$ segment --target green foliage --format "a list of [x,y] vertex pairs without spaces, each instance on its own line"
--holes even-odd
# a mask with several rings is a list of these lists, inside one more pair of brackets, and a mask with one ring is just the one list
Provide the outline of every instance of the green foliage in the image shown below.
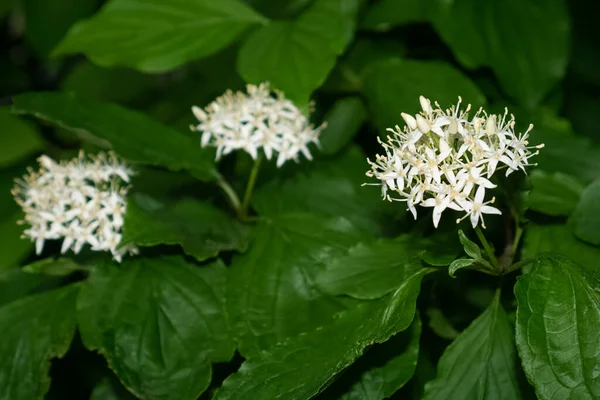
[[331,155],[336,154],[352,141],[353,137],[357,134],[367,117],[365,107],[359,97],[349,97],[337,101],[324,118],[328,123],[320,141],[322,153]]
[[20,0],[22,6],[26,24],[26,36],[32,47],[40,54],[44,56],[48,56],[69,29],[73,23],[81,19],[86,18],[92,15],[100,3],[98,0],[79,0],[75,2],[68,0]]
[[50,386],[50,380],[48,376],[49,361],[55,357],[63,357],[68,350],[75,331],[75,300],[78,289],[74,284],[62,288],[18,300],[0,307],[0,326],[2,326],[2,341],[0,345],[0,399],[6,400],[13,399],[42,399]]
[[[600,55],[596,32],[600,5],[580,0],[8,0],[0,3],[0,84],[0,334],[0,400],[163,399],[269,400],[498,399],[600,399],[598,332],[600,328],[600,139],[597,127]],[[470,103],[469,122],[482,105],[487,113],[514,113],[517,137],[533,123],[528,141],[527,169],[507,175],[502,160],[486,187],[485,200],[503,214],[485,216],[485,228],[473,230],[468,217],[447,207],[437,228],[432,226],[432,214],[445,204],[418,208],[418,219],[409,211],[404,194],[368,175],[369,163],[376,163],[391,176],[399,175],[402,148],[393,150],[389,161],[378,157],[387,129],[412,123],[400,113],[418,114],[421,94],[445,109]],[[83,150],[90,155],[110,149],[134,171],[127,185],[123,223],[113,242],[134,250],[118,262],[88,242],[79,252],[61,251],[61,241],[46,238],[42,254],[34,254],[29,228],[35,222],[30,204],[16,203],[11,190],[18,184],[25,195],[53,197],[54,193],[39,193],[40,183],[17,181],[36,167],[39,155],[67,161]],[[207,109],[221,112],[209,129],[232,130],[232,142],[245,142],[249,129],[271,124],[271,118],[290,113],[290,103],[248,124],[248,113],[261,113],[254,103],[231,115],[233,92],[267,81],[307,117],[290,130],[309,124],[321,128],[319,140],[279,167],[259,149],[257,162],[243,150],[203,148],[198,111],[225,93],[230,93]],[[78,221],[90,221],[87,207],[75,210],[60,203],[42,217],[51,231],[61,218],[78,212]],[[435,179],[435,163],[425,154],[420,168],[403,172],[413,179]],[[108,215],[115,205],[105,198],[89,196],[88,206]],[[451,149],[458,151],[451,115],[445,128]],[[441,172],[449,186],[439,193],[457,197],[447,171]],[[427,133],[417,139],[441,147],[438,137]],[[117,177],[99,189],[108,192],[118,187]],[[264,131],[259,144],[282,132]],[[115,218],[93,229],[106,230]],[[412,131],[429,129],[415,121]],[[495,129],[513,129],[503,121]],[[71,177],[63,187],[72,190]]]
[[276,21],[254,32],[242,46],[238,60],[238,69],[241,75],[247,82],[254,83],[269,81],[277,88],[285,92],[287,97],[301,104],[306,103],[314,89],[321,85],[335,64],[337,56],[343,52],[353,36],[355,16],[359,0],[316,0],[314,4],[293,21]]
[[535,170],[531,176],[532,190],[529,195],[529,201],[528,205],[531,210],[538,211],[549,215],[560,216],[562,215],[567,216],[571,214],[576,207],[584,187],[575,179],[568,175],[558,172],[551,174],[546,173],[540,170]]
[[600,205],[600,180],[596,180],[591,184],[582,192],[580,200],[575,209],[573,216],[573,227],[575,235],[582,240],[595,245],[600,245],[600,233],[598,229],[600,225],[600,215],[598,212]]
[[587,271],[567,257],[556,255],[539,257],[530,273],[520,277],[515,287],[515,293],[518,303],[516,329],[516,340],[523,367],[528,378],[535,388],[539,399],[572,398],[592,399],[600,396],[600,383],[596,369],[600,356],[597,344],[597,328],[600,321],[600,281],[595,274]]
[[[453,51],[458,60],[468,68],[487,66],[491,68],[501,83],[505,91],[525,107],[535,107],[554,85],[564,76],[568,59],[568,35],[569,25],[565,3],[559,0],[493,1],[482,2],[475,0],[455,0],[451,1],[427,0],[431,21],[438,32]],[[464,34],[467,29],[471,34]]]
[[233,355],[234,347],[228,329],[223,302],[223,291],[225,283],[225,268],[221,262],[198,268],[179,257],[164,257],[148,259],[141,258],[127,261],[120,267],[111,263],[100,263],[83,287],[77,302],[77,318],[83,341],[88,349],[97,350],[106,357],[109,365],[128,389],[142,398],[169,399],[195,399],[209,385],[211,374],[211,361],[228,361]]
[[597,261],[600,256],[600,248],[594,246],[588,245],[584,242],[577,239],[573,234],[571,227],[567,225],[539,225],[531,224],[528,228],[526,233],[525,242],[522,250],[523,254],[523,258],[532,258],[541,253],[545,253],[549,252],[561,254],[566,256],[580,265],[590,270],[600,273],[600,265]]
[[394,240],[381,239],[371,244],[360,243],[349,249],[347,255],[335,259],[328,263],[325,267],[317,276],[317,283],[320,289],[327,293],[334,295],[340,295],[345,294],[360,299],[375,299],[381,297],[395,289],[414,274],[420,274],[423,269],[421,262],[421,256],[425,249],[424,244],[410,237],[404,236]]
[[458,70],[445,62],[421,61],[392,59],[383,61],[374,65],[370,68],[364,84],[364,91],[378,126],[382,128],[392,127],[403,122],[399,118],[399,112],[414,113],[420,110],[418,99],[420,95],[434,99],[441,104],[456,104],[460,95],[465,103],[471,103],[475,108],[485,104],[485,99],[477,86]]
[[121,245],[132,243],[141,246],[154,246],[160,244],[180,244],[185,253],[201,261],[217,256],[222,251],[245,250],[247,246],[248,228],[235,220],[224,212],[210,204],[192,200],[184,200],[172,205],[159,202],[153,199],[139,195],[129,201],[125,221]]
[[[345,400],[376,400],[390,397],[410,380],[414,374],[418,359],[421,328],[421,321],[417,315],[409,328],[405,331],[395,335],[383,344],[368,350],[366,354],[357,361],[346,374],[351,374],[363,370],[355,384],[339,398]],[[398,353],[399,349],[405,347],[404,352]],[[390,358],[390,354],[396,354],[395,356]],[[382,366],[382,360],[386,360]]]
[[[271,399],[281,393],[285,393],[287,399],[304,399],[312,397],[325,387],[328,381],[358,357],[366,347],[374,343],[383,343],[396,333],[405,330],[410,324],[415,314],[415,303],[422,277],[431,270],[422,269],[421,272],[412,276],[393,292],[377,300],[362,303],[352,309],[338,314],[333,322],[323,327],[291,339],[245,362],[237,373],[227,379],[216,396],[217,400],[232,399]],[[256,382],[270,382],[270,385],[257,385]]]
[[0,108],[0,125],[5,133],[0,136],[0,167],[12,165],[24,158],[43,149],[44,144],[35,128],[14,116],[12,116],[7,108]]
[[448,399],[452,398],[471,399],[516,399],[520,398],[515,365],[516,353],[512,329],[505,311],[499,303],[499,298],[497,295],[492,304],[458,336],[446,350],[439,361],[437,377],[426,385],[424,399]]
[[212,54],[229,44],[252,24],[265,23],[265,19],[237,0],[220,0],[216,2],[208,0],[174,0],[167,3],[157,0],[110,0],[94,18],[76,23],[54,52],[57,54],[64,54],[82,52],[100,66],[130,66],[146,72],[159,72],[169,70],[186,62]]
[[387,31],[396,26],[405,24],[426,21],[425,9],[422,1],[418,0],[406,0],[402,1],[392,0],[381,0],[370,6],[362,22],[361,27],[365,29],[371,29],[377,31]]
[[174,170],[187,170],[200,179],[215,179],[218,175],[210,155],[196,147],[190,138],[172,129],[162,125],[145,116],[110,103],[102,103],[86,100],[73,94],[63,93],[30,93],[14,97],[14,112],[21,114],[31,114],[41,119],[67,129],[102,146],[110,146],[122,156],[132,161],[144,164],[164,166]]
[[[361,233],[346,220],[339,218],[324,219],[307,213],[282,214],[257,223],[250,249],[245,255],[234,258],[228,280],[227,291],[227,305],[233,333],[237,340],[239,352],[245,357],[254,356],[287,338],[316,328],[330,322],[333,315],[347,308],[344,301],[322,293],[316,287],[316,275],[328,260],[344,253],[361,238]],[[278,299],[284,299],[283,303],[279,304]]]

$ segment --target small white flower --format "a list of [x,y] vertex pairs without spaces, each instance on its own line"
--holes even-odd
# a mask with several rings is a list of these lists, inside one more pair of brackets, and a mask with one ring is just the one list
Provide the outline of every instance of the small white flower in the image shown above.
[[311,142],[319,146],[319,135],[325,124],[315,128],[310,123],[307,117],[279,91],[271,91],[267,82],[257,86],[247,85],[247,93],[228,91],[217,99],[203,110],[196,106],[192,106],[192,112],[200,122],[198,125],[189,127],[194,131],[201,132],[201,147],[212,146],[217,147],[216,160],[236,150],[244,150],[255,160],[261,149],[269,161],[277,153],[277,166],[279,167],[289,160],[300,161],[298,156],[301,152],[308,160],[313,159],[308,146]]
[[465,199],[461,201],[462,208],[466,211],[467,215],[465,216],[470,216],[470,218],[473,228],[477,227],[479,221],[481,221],[482,227],[486,228],[482,214],[496,214],[500,215],[501,211],[496,208],[487,205],[494,203],[494,198],[488,202],[484,202],[485,189],[482,185],[477,189],[474,200]]
[[37,173],[32,170],[21,180],[17,180],[17,184],[12,192],[17,202],[26,214],[24,222],[32,226],[25,230],[23,236],[35,241],[36,254],[41,254],[46,240],[62,239],[61,254],[71,250],[75,253],[79,253],[85,245],[90,245],[93,251],[110,251],[114,259],[120,261],[125,252],[136,253],[137,249],[132,245],[126,245],[119,249],[120,235],[123,225],[123,215],[126,209],[126,198],[127,188],[121,186],[125,182],[129,182],[132,171],[112,153],[101,153],[96,156],[87,156],[81,151],[79,157],[67,162],[58,163],[44,155],[38,159],[41,167]]
[[[500,214],[500,210],[488,205],[494,201],[484,202],[485,190],[497,187],[490,179],[496,171],[505,168],[506,175],[530,165],[529,158],[539,153],[543,145],[529,146],[528,135],[532,126],[523,134],[517,135],[514,130],[514,117],[506,111],[502,116],[489,115],[480,108],[473,118],[469,118],[470,104],[462,111],[460,96],[458,103],[443,111],[436,101],[434,109],[429,100],[421,96],[419,100],[423,111],[414,116],[402,113],[406,126],[402,129],[398,126],[388,130],[391,134],[386,142],[379,141],[385,151],[385,155],[377,154],[374,162],[368,161],[371,167],[366,175],[379,180],[383,197],[391,201],[405,201],[410,212],[417,218],[416,205],[433,208],[433,224],[437,227],[443,213],[447,208],[465,212],[465,217],[469,216],[474,227],[481,222],[484,227],[483,214]],[[387,191],[396,192],[400,197],[393,197]]]

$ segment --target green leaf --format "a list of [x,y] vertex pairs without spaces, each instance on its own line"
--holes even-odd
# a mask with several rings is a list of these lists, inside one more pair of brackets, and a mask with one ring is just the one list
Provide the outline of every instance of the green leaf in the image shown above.
[[437,308],[427,308],[427,316],[429,320],[428,325],[437,335],[444,339],[450,340],[454,340],[458,337],[459,333],[452,325],[450,321],[445,316],[441,309]]
[[211,362],[228,361],[233,354],[234,346],[229,333],[223,306],[222,290],[225,283],[225,267],[220,261],[204,268],[188,264],[180,257],[164,257],[158,258],[136,258],[124,260],[123,264],[100,263],[82,288],[77,304],[79,326],[84,344],[89,350],[97,350],[105,356],[111,368],[129,390],[141,398],[186,400],[195,399],[208,387],[211,377]]
[[[425,12],[436,31],[450,48],[458,61],[468,68],[475,68],[486,65],[486,58],[489,52],[487,40],[481,27],[481,20],[486,8],[485,2],[473,0],[425,0],[424,4]],[[464,26],[469,26],[469,34],[465,34]]]
[[29,274],[57,276],[66,276],[77,271],[87,271],[90,269],[81,265],[69,258],[61,257],[56,259],[52,258],[48,258],[33,262],[23,267],[22,271]]
[[450,277],[455,278],[456,273],[459,269],[468,268],[470,267],[477,262],[475,259],[457,259],[452,262],[449,267],[448,272]]
[[59,277],[39,275],[34,275],[23,272],[21,268],[11,268],[9,269],[0,270],[0,306],[35,293],[39,293],[53,289],[63,283],[63,279]]
[[337,101],[329,111],[324,119],[327,125],[320,137],[321,152],[325,154],[335,154],[351,142],[360,129],[367,117],[365,107],[359,97],[348,97]]
[[520,398],[516,370],[516,355],[512,329],[506,314],[499,302],[497,295],[492,304],[456,338],[446,350],[439,361],[437,378],[425,385],[425,400],[440,399],[504,399],[511,400]]
[[569,175],[558,172],[551,174],[536,169],[531,174],[531,179],[532,189],[529,195],[528,205],[530,209],[550,215],[557,216],[567,216],[571,214],[576,207],[584,187],[579,181]]
[[29,93],[13,97],[13,111],[20,114],[28,114],[74,132],[84,139],[106,147],[110,144],[115,151],[125,158],[138,163],[163,166],[173,170],[186,170],[199,179],[206,180],[216,179],[218,175],[211,155],[201,149],[199,143],[195,143],[191,138],[177,131],[160,124],[141,114],[113,104],[86,100],[69,93],[53,92]]
[[103,68],[88,62],[83,62],[75,67],[66,77],[61,83],[61,89],[65,91],[75,92],[85,98],[103,101],[116,102],[127,102],[144,96],[152,89],[153,77],[131,69],[121,68]]
[[[538,104],[550,90],[556,84],[564,77],[569,57],[569,15],[565,2],[561,0],[509,0],[485,2],[487,8],[483,22],[478,22],[485,32],[489,51],[488,65],[493,69],[504,90],[514,97],[520,104],[532,108]],[[510,24],[506,24],[506,16],[509,16]]]
[[2,251],[0,251],[0,270],[7,269],[16,266],[32,252],[33,248],[33,244],[30,240],[20,238],[24,230],[24,226],[17,223],[24,219],[24,213],[20,210],[18,210],[0,220],[0,240],[2,244]]
[[479,246],[467,237],[461,229],[458,232],[460,242],[463,246],[465,253],[474,259],[483,259]]
[[[484,66],[491,67],[505,91],[526,107],[533,108],[565,74],[569,52],[569,16],[563,0],[516,0],[483,2],[476,0],[429,0],[427,12],[435,28],[452,50],[460,63],[472,69]],[[465,35],[465,28],[470,33]],[[506,23],[508,17],[510,24]]]
[[575,238],[569,225],[539,225],[530,223],[525,232],[522,254],[522,259],[532,258],[541,253],[550,252],[560,254],[569,258],[589,270],[600,274],[600,248],[589,245]]
[[[352,365],[348,370],[344,372],[343,377],[349,379],[354,378],[355,382],[346,393],[341,396],[339,400],[382,400],[388,398],[407,383],[412,377],[415,371],[419,354],[419,342],[421,334],[421,322],[418,314],[409,328],[404,332],[394,335],[384,343],[370,348],[365,355]],[[358,378],[354,375],[362,371]],[[399,353],[400,348],[404,350]]]
[[361,24],[361,28],[370,30],[381,31],[387,31],[396,26],[419,22],[425,22],[426,15],[422,0],[380,0],[371,6],[368,10]]
[[275,88],[283,91],[287,97],[301,104],[307,102],[312,92],[322,84],[334,66],[338,55],[342,53],[353,36],[355,15],[358,7],[358,0],[318,0],[295,20],[274,22],[258,30],[249,37],[241,47],[238,60],[238,72],[249,83],[271,82]]
[[0,167],[9,166],[27,157],[42,150],[44,146],[43,142],[37,131],[30,125],[11,115],[9,111],[5,106],[0,109],[0,129],[3,133],[0,136]]
[[136,398],[122,387],[116,379],[111,379],[112,377],[106,377],[99,382],[94,388],[90,396],[89,400],[133,400]]
[[459,253],[460,255],[460,248],[454,234],[441,233],[434,234],[430,236],[424,241],[425,247],[425,251],[421,256],[422,260],[429,265],[439,267],[445,267],[450,265],[456,258]]
[[465,103],[470,103],[476,108],[485,103],[485,98],[476,85],[458,70],[450,65],[443,62],[391,59],[374,64],[369,70],[364,85],[364,90],[371,110],[381,130],[403,123],[400,113],[405,112],[410,114],[419,111],[419,96],[423,95],[432,101],[437,101],[444,109],[457,102],[460,95]]
[[543,143],[546,145],[535,158],[535,162],[539,164],[537,169],[550,173],[559,172],[573,176],[585,183],[589,183],[600,176],[600,148],[588,138],[575,135],[568,121],[559,118],[551,114],[545,113],[535,122],[535,129],[531,131],[530,143],[535,144]]
[[99,4],[99,0],[79,0],[74,2],[70,0],[20,0],[22,5],[24,15],[26,24],[26,38],[30,45],[36,50],[38,54],[44,57],[48,56],[51,51],[59,42],[67,32],[72,25],[78,20],[91,16]]
[[154,246],[160,244],[180,244],[185,253],[201,261],[217,256],[221,251],[244,251],[247,247],[249,229],[221,210],[210,204],[191,199],[185,199],[172,204],[163,204],[149,197],[140,194],[128,200],[127,209],[121,244],[134,243],[140,246]]
[[310,6],[316,0],[291,0],[274,2],[273,0],[241,0],[243,1],[257,11],[266,16],[273,19],[289,19],[299,14],[304,9]]
[[259,222],[254,231],[254,240],[248,252],[233,259],[228,280],[227,303],[232,329],[237,340],[239,352],[245,357],[251,357],[289,337],[308,331],[329,322],[334,314],[347,308],[343,301],[324,294],[315,288],[315,276],[328,260],[347,251],[350,246],[360,240],[360,233],[346,220],[340,218],[328,219],[306,213],[295,213],[276,217]]
[[189,61],[210,55],[227,46],[252,24],[265,23],[265,19],[241,2],[234,0],[173,0],[166,3],[160,0],[111,0],[93,18],[76,23],[54,52],[59,54],[84,52],[94,63],[103,66],[112,66],[116,65],[129,66],[145,72],[160,72],[172,69]]
[[289,179],[281,180],[275,180],[257,189],[253,196],[252,205],[258,214],[266,216],[284,214],[290,212],[306,211],[327,217],[344,217],[365,231],[376,233],[381,233],[384,225],[389,222],[389,216],[386,215],[394,205],[383,201],[380,196],[380,189],[374,190],[368,187],[361,186],[365,179],[365,173],[367,169],[366,156],[358,149],[354,147],[340,156],[318,165],[311,166],[307,173],[299,173]]
[[586,188],[581,195],[581,198],[574,211],[572,221],[575,235],[580,239],[595,245],[600,245],[600,232],[598,228],[600,225],[600,179],[595,181]]
[[600,378],[597,367],[600,363],[600,350],[598,346],[598,328],[600,324],[600,281],[597,275],[586,270],[565,256],[552,255],[538,258],[530,273],[520,276],[515,287],[515,294],[518,302],[516,328],[516,340],[523,367],[528,379],[535,388],[538,399],[596,399],[600,397]]
[[0,399],[4,400],[27,399],[42,399],[50,386],[50,380],[48,373],[51,359],[64,356],[69,347],[75,331],[75,302],[78,288],[75,284],[63,288],[24,298],[0,307],[0,330],[2,334],[2,340],[0,344]]
[[400,287],[388,295],[377,300],[363,302],[352,309],[338,314],[333,322],[320,328],[292,338],[280,345],[271,348],[244,362],[238,372],[227,378],[215,396],[216,400],[234,399],[239,400],[269,400],[285,395],[286,400],[304,400],[310,398],[326,387],[329,381],[360,356],[367,347],[375,343],[383,343],[396,333],[405,330],[414,318],[415,310],[415,302],[419,292],[422,277],[434,269],[422,269],[402,283]]
[[326,263],[325,268],[318,273],[316,280],[319,289],[331,295],[339,295],[344,294],[360,299],[375,299],[383,296],[396,288],[411,275],[423,269],[421,262],[421,255],[424,251],[425,243],[414,239],[410,236],[405,235],[395,239],[380,239],[370,244],[360,243],[350,248],[347,253]]
[[378,61],[398,57],[405,55],[407,51],[406,46],[403,42],[380,35],[373,37],[358,37],[354,40],[349,48],[340,59],[331,73],[325,85],[324,89],[334,92],[349,92],[353,94],[362,91],[365,77],[369,68]]

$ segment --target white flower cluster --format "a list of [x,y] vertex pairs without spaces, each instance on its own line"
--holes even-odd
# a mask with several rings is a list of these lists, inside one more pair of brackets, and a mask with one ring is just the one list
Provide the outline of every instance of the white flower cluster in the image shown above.
[[200,122],[197,126],[189,126],[194,131],[202,132],[201,141],[202,147],[211,146],[217,147],[217,161],[222,156],[238,149],[242,149],[249,153],[254,160],[258,157],[258,151],[262,148],[267,159],[271,160],[273,154],[277,151],[277,167],[282,166],[286,161],[291,160],[298,162],[298,154],[302,152],[307,159],[313,160],[307,145],[311,143],[319,144],[319,135],[325,124],[315,128],[311,125],[308,119],[291,101],[287,100],[281,92],[275,90],[273,96],[268,83],[257,85],[247,85],[247,93],[228,91],[213,102],[203,110],[196,106],[192,106],[193,113]]
[[23,238],[29,238],[34,242],[38,256],[42,251],[45,240],[63,238],[61,254],[71,249],[78,254],[85,244],[90,244],[93,251],[110,251],[114,259],[120,262],[125,253],[137,253],[137,248],[131,245],[119,247],[126,204],[127,187],[122,186],[122,182],[129,182],[132,171],[112,153],[101,153],[96,156],[86,156],[82,151],[78,157],[68,162],[56,162],[47,156],[42,156],[38,159],[41,168],[37,172],[30,169],[24,179],[18,179],[12,192],[17,202],[25,212],[25,220],[20,222],[31,226],[24,231]]
[[[531,150],[544,145],[528,146],[528,134],[533,127],[531,124],[525,133],[517,135],[514,130],[514,115],[507,119],[508,111],[501,115],[489,115],[480,108],[471,120],[468,116],[470,104],[464,111],[460,109],[460,97],[457,105],[443,111],[437,102],[433,109],[429,100],[421,96],[420,103],[423,111],[414,116],[402,113],[406,126],[402,128],[388,129],[392,134],[385,143],[380,140],[386,155],[377,155],[374,162],[368,160],[372,170],[367,172],[367,176],[379,179],[384,199],[407,202],[408,208],[416,220],[417,214],[415,206],[433,207],[433,224],[437,227],[443,211],[447,208],[465,212],[465,216],[457,221],[469,217],[474,228],[480,223],[485,228],[483,214],[501,214],[500,210],[489,205],[494,203],[494,198],[484,202],[485,190],[497,187],[489,180],[495,172],[505,168],[507,176],[512,172],[530,165],[529,158],[540,152]],[[390,197],[388,190],[396,192],[400,197]]]

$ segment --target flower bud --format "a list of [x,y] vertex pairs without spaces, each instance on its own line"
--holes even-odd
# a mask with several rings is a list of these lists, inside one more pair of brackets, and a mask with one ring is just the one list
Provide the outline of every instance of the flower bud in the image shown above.
[[416,130],[417,128],[417,122],[414,117],[408,114],[404,113],[401,114],[401,115],[404,120],[409,128],[412,130]]
[[493,136],[496,132],[496,117],[497,116],[493,115],[489,117],[486,123],[486,134],[489,136]]
[[430,131],[430,127],[428,122],[420,115],[417,115],[416,118],[416,122],[419,130],[424,134],[428,133]]
[[425,112],[426,115],[431,115],[432,111],[430,100],[424,97],[425,96],[420,96],[419,98],[420,102],[423,112]]

